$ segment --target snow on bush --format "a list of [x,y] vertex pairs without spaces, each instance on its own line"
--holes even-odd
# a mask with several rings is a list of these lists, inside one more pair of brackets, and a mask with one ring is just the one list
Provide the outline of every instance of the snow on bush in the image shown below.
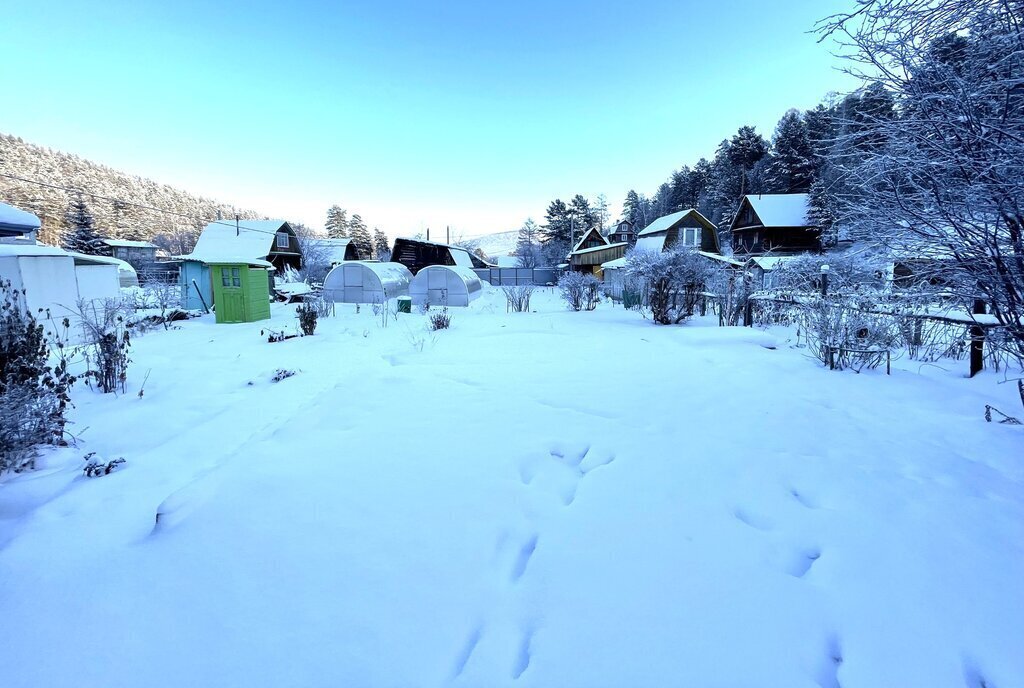
[[128,324],[125,317],[127,308],[120,302],[112,299],[79,301],[75,315],[79,323],[83,334],[84,352],[88,369],[83,377],[90,386],[94,383],[103,393],[124,392],[130,359],[128,353],[131,343]]
[[[23,293],[14,290],[9,281],[0,280],[0,410],[0,472],[25,470],[33,467],[35,446],[42,444],[58,444],[63,442],[65,415],[70,405],[70,390],[76,378],[67,371],[67,360],[63,355],[63,341],[48,341],[42,325],[22,304]],[[58,350],[57,363],[50,365],[50,344]]]
[[530,308],[530,302],[534,287],[531,285],[522,285],[520,286],[503,286],[502,290],[506,298],[507,310],[514,312],[528,312]]
[[304,336],[310,336],[314,334],[317,325],[318,311],[312,304],[304,303],[300,303],[296,308],[296,315],[299,321],[300,328]]
[[626,274],[641,284],[654,322],[658,324],[678,324],[693,315],[698,302],[716,271],[711,261],[693,250],[679,248],[665,252],[633,251],[627,259]]
[[563,274],[558,281],[558,285],[562,298],[572,310],[577,311],[585,310],[590,311],[595,309],[599,300],[599,292],[600,282],[592,275],[579,272],[570,271]]

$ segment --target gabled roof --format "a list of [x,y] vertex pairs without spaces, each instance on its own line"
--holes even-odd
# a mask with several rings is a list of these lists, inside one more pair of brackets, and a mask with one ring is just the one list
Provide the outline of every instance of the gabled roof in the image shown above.
[[662,232],[666,232],[671,229],[678,223],[691,215],[700,225],[713,231],[717,229],[711,222],[695,209],[691,208],[676,212],[656,219],[641,231],[637,235],[641,237]]
[[[796,228],[812,227],[808,220],[809,200],[809,194],[770,194],[750,195],[744,196],[744,202],[749,203],[760,221],[761,225],[767,228],[775,227]],[[738,213],[732,224],[732,228],[736,227],[742,214]]]
[[274,248],[276,233],[283,228],[291,229],[287,222],[282,220],[239,220],[237,231],[235,221],[223,220],[208,224],[203,230],[192,253],[180,258],[188,260],[198,260],[204,262],[229,262],[264,261]]
[[344,262],[346,251],[351,242],[350,238],[346,237],[344,238],[306,238],[301,240],[299,244],[304,244],[314,250],[321,252],[328,263],[333,264]]
[[591,253],[593,252],[627,245],[626,241],[613,244],[606,243],[604,244],[584,249],[575,250],[569,255],[578,255]]
[[4,203],[0,203],[0,236],[15,234],[25,234],[39,229],[41,225],[39,218],[33,214]]
[[581,237],[571,250],[571,253],[578,251],[580,247],[587,239],[593,233],[602,241],[603,245],[608,245],[609,241],[602,235],[597,227],[590,227]]

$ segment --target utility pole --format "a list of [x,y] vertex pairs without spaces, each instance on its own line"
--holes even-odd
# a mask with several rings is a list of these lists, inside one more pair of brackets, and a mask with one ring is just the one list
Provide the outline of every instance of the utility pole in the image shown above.
[[240,233],[239,222],[240,218],[238,213],[235,214],[236,230],[236,237],[240,235]]

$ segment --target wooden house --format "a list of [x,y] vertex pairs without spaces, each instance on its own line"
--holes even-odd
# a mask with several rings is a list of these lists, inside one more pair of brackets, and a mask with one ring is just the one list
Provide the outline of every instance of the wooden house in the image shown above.
[[459,266],[471,269],[476,268],[480,269],[493,267],[464,248],[438,243],[413,239],[397,238],[394,244],[391,256],[391,262],[401,263],[414,275],[424,268],[433,265]]
[[730,227],[734,254],[761,255],[768,253],[780,255],[810,252],[822,251],[820,228],[813,226],[808,219],[809,194],[760,194],[745,196]]
[[144,241],[105,239],[104,244],[109,248],[111,256],[128,263],[137,270],[145,269],[156,262],[156,252],[158,248],[155,244]]
[[584,233],[574,246],[567,258],[569,270],[591,273],[599,277],[603,274],[601,264],[623,257],[628,246],[626,242],[612,243],[602,235],[597,227],[592,227]]
[[[301,265],[301,251],[298,239],[289,223],[281,220],[240,220],[236,226],[234,221],[223,220],[208,224],[202,232],[192,253],[174,257],[180,266],[179,279],[184,306],[189,309],[209,309],[216,303],[212,265],[244,265],[265,269],[282,270],[287,267],[298,269]],[[266,284],[269,299],[271,283]]]
[[300,244],[293,229],[288,222],[281,220],[241,220],[236,224],[232,219],[209,223],[202,231],[189,258],[206,262],[228,258],[269,262],[276,270],[281,271],[288,267],[298,269],[301,265],[301,251]]
[[625,243],[629,246],[633,246],[637,240],[637,233],[631,220],[626,219],[620,221],[613,229],[608,236],[609,243]]
[[661,252],[680,246],[690,248],[704,253],[721,255],[721,251],[716,226],[695,209],[687,209],[658,218],[652,222],[638,234],[635,250],[641,250]]

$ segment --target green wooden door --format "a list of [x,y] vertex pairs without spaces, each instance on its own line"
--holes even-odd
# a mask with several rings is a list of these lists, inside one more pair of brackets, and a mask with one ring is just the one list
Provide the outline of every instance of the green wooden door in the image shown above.
[[220,292],[217,304],[217,321],[227,323],[238,323],[245,322],[245,301],[243,291],[241,270],[243,266],[219,266]]

